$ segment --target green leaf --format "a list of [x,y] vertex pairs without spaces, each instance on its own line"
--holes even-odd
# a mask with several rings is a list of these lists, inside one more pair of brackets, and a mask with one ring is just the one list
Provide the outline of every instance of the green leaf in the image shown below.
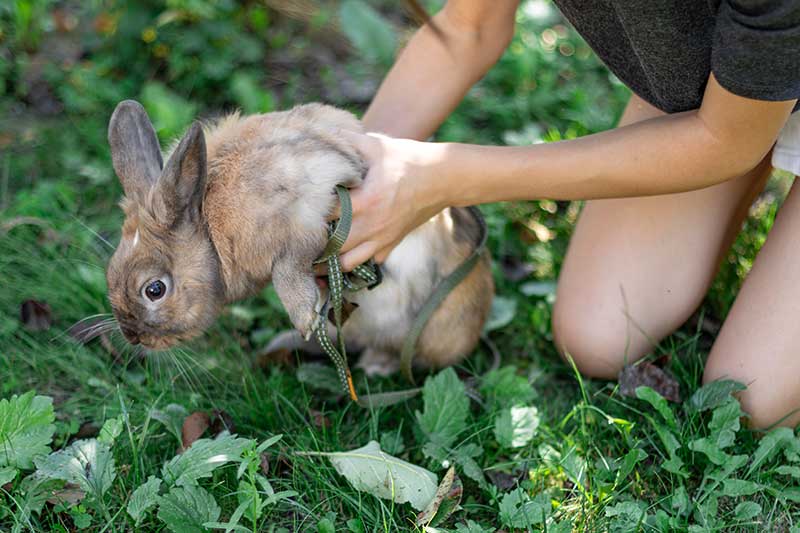
[[620,532],[628,532],[632,533],[639,530],[640,526],[645,520],[647,515],[646,511],[647,507],[644,502],[636,501],[624,501],[605,507],[605,516],[613,519],[611,523],[610,531]]
[[175,437],[179,445],[182,445],[182,427],[185,419],[189,413],[183,406],[176,404],[169,404],[162,410],[154,409],[150,411],[150,417],[164,425],[169,432]]
[[711,462],[717,465],[722,465],[731,457],[721,450],[716,443],[706,438],[702,438],[691,441],[688,446],[690,450],[705,454]]
[[636,464],[647,457],[647,453],[643,450],[639,448],[633,448],[627,453],[623,459],[617,475],[618,482],[622,482],[625,481],[635,468]]
[[635,389],[637,398],[647,402],[657,411],[669,426],[671,430],[676,431],[678,430],[678,424],[674,414],[666,399],[664,398],[657,392],[651,388],[646,386],[640,386]]
[[127,506],[127,511],[137,526],[145,517],[151,508],[155,506],[159,499],[159,491],[162,483],[160,479],[154,476],[149,476],[147,482],[137,488],[132,494]]
[[499,444],[507,448],[518,448],[524,446],[533,439],[540,422],[538,411],[535,407],[517,406],[501,411],[495,420],[495,426],[494,430],[495,436]]
[[209,477],[215,469],[233,461],[239,462],[242,458],[242,453],[249,447],[254,446],[254,441],[224,433],[215,439],[198,439],[188,449],[165,464],[162,470],[163,479],[169,485],[184,486],[196,484],[198,479]]
[[357,449],[345,452],[324,453],[320,452],[304,452],[303,455],[318,455],[328,457],[339,474],[343,475],[356,490],[368,493],[380,498],[392,500],[398,503],[410,503],[415,510],[422,510],[431,501],[437,491],[437,480],[435,475],[427,470],[382,452],[376,441],[371,441],[366,445]]
[[332,519],[328,517],[320,519],[317,525],[317,533],[336,533],[336,528],[334,523]]
[[762,510],[761,506],[757,503],[753,502],[743,502],[738,504],[734,510],[735,518],[740,521],[745,521],[750,520],[754,518],[760,514]]
[[492,411],[513,406],[519,404],[526,404],[535,398],[536,393],[526,377],[517,374],[517,367],[509,365],[488,372],[481,379],[480,391],[489,406],[489,410]]
[[301,382],[315,389],[322,389],[337,394],[342,394],[342,385],[335,370],[332,366],[319,363],[303,363],[298,366],[296,373],[296,378]]
[[241,71],[237,71],[232,76],[230,82],[230,89],[238,105],[242,108],[245,113],[253,114],[256,113],[266,113],[272,111],[274,107],[274,102],[271,93],[267,92],[260,86],[256,77],[247,72]]
[[723,449],[732,445],[735,440],[735,435],[740,429],[740,418],[744,414],[741,410],[739,402],[735,399],[731,399],[722,405],[714,409],[711,422],[709,424],[709,430],[718,448]]
[[800,478],[800,467],[792,465],[793,466],[784,465],[777,468],[776,470],[777,474],[788,475],[795,478]]
[[453,368],[447,368],[435,376],[427,378],[423,390],[423,399],[424,403],[423,412],[416,411],[416,416],[421,428],[429,440],[447,448],[452,445],[457,437],[467,426],[466,420],[469,413],[469,402],[464,385],[458,378]]
[[484,327],[484,332],[488,332],[501,329],[509,324],[513,319],[516,313],[517,303],[516,299],[500,296],[495,296],[492,301],[490,312]]
[[752,495],[762,490],[762,486],[757,483],[745,480],[737,479],[725,479],[723,482],[723,489],[722,491],[723,495],[732,497]]
[[794,440],[794,434],[791,428],[780,427],[774,429],[762,438],[757,449],[753,456],[753,460],[748,470],[748,476],[763,464],[773,458],[777,453]]
[[203,524],[219,521],[221,510],[211,494],[201,487],[193,485],[172,488],[168,494],[159,498],[158,502],[159,508],[157,516],[173,533],[197,533],[210,531]]
[[681,485],[672,495],[670,504],[672,509],[680,516],[688,515],[691,509],[691,503],[685,486]]
[[18,470],[14,467],[7,466],[0,468],[0,487],[8,483],[11,483],[16,477]]
[[341,29],[353,46],[357,49],[359,56],[388,65],[392,62],[396,47],[396,35],[394,30],[388,22],[364,0],[344,0],[339,10],[339,22]]
[[101,429],[97,438],[100,442],[108,444],[110,447],[114,443],[116,439],[121,433],[123,429],[123,420],[122,415],[105,421]]
[[717,380],[703,386],[695,392],[686,404],[692,409],[699,412],[714,409],[726,402],[731,398],[733,393],[745,390],[746,386],[741,383],[731,380]]
[[460,523],[456,525],[455,533],[494,533],[495,528],[491,528],[487,529],[483,526],[471,520],[467,520],[466,523]]
[[518,489],[510,493],[505,494],[502,499],[499,506],[499,517],[500,521],[504,526],[512,528],[527,528],[531,526],[543,523],[549,515],[552,507],[549,497],[545,494],[539,494],[532,500],[526,492]]
[[35,459],[38,474],[46,478],[63,480],[77,485],[84,491],[100,499],[111,486],[116,476],[114,461],[109,445],[93,439],[75,441],[69,447],[45,457],[39,457]]
[[21,396],[13,395],[10,400],[4,399],[0,400],[0,467],[9,466],[25,469],[33,468],[33,459],[38,456],[45,455],[50,452],[49,445],[55,430],[53,406],[51,397],[37,396],[31,391]]

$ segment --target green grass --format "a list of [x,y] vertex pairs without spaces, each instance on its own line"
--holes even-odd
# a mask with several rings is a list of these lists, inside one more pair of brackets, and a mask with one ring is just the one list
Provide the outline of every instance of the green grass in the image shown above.
[[[584,381],[554,353],[550,331],[551,293],[580,204],[545,201],[485,206],[498,293],[509,321],[489,334],[501,353],[501,374],[485,377],[492,358],[482,347],[455,370],[477,390],[454,434],[447,437],[421,423],[416,413],[426,411],[422,397],[388,408],[364,411],[306,376],[308,359],[296,355],[290,364],[263,365],[258,354],[269,338],[289,324],[272,289],[230,308],[203,338],[169,353],[144,357],[114,336],[115,356],[96,341],[84,346],[67,336],[68,328],[85,317],[109,312],[103,272],[120,230],[119,187],[110,168],[104,125],[116,101],[133,96],[145,102],[165,141],[182,130],[195,113],[210,114],[237,106],[253,111],[287,107],[303,101],[324,100],[359,111],[365,103],[349,93],[341,77],[374,84],[385,68],[378,57],[372,64],[334,45],[332,59],[323,60],[332,40],[326,25],[337,9],[324,6],[304,23],[252,2],[162,1],[64,4],[86,20],[115,21],[117,32],[88,31],[80,36],[85,55],[68,64],[45,59],[46,98],[31,88],[29,64],[55,33],[48,17],[50,1],[22,0],[0,8],[0,48],[14,50],[13,61],[0,66],[0,162],[0,399],[33,391],[53,398],[56,417],[52,450],[64,449],[87,422],[99,427],[121,415],[125,427],[111,448],[117,476],[102,498],[70,508],[47,506],[30,516],[19,509],[31,492],[26,467],[0,494],[0,532],[9,531],[167,531],[155,513],[136,526],[126,509],[133,492],[175,455],[179,441],[152,413],[177,403],[189,412],[223,410],[233,419],[236,434],[260,442],[279,433],[284,436],[269,449],[265,474],[274,490],[297,493],[266,507],[258,531],[414,531],[414,509],[355,490],[325,458],[305,453],[352,450],[376,439],[390,453],[442,476],[452,462],[465,485],[461,507],[439,531],[544,530],[526,511],[546,509],[548,531],[789,531],[800,518],[800,439],[780,432],[766,438],[735,424],[735,400],[723,394],[721,405],[704,411],[696,408],[704,360],[714,338],[710,332],[723,319],[771,224],[787,182],[776,179],[754,208],[700,311],[652,355],[671,355],[667,367],[679,381],[684,403],[667,407],[621,396],[615,383]],[[440,129],[438,139],[515,144],[572,137],[612,127],[628,94],[588,52],[585,44],[552,13],[534,17],[528,1],[519,14],[516,39],[501,61]],[[518,403],[537,408],[540,421],[532,439],[516,449],[495,432],[497,420]],[[221,508],[221,520],[228,520],[238,506],[236,466],[229,464],[200,482]],[[19,321],[19,305],[28,298],[48,302],[55,322],[47,331],[29,332]],[[407,386],[400,377],[366,380],[356,372],[358,390],[396,390]],[[502,272],[501,260],[533,266],[525,278],[513,282]],[[388,1],[379,5],[390,24],[400,28],[405,22]],[[442,405],[452,409],[461,393],[442,390]],[[177,21],[158,26],[159,15],[176,9]],[[191,59],[198,54],[218,58],[198,69]],[[48,97],[63,107],[57,115],[43,111]],[[146,29],[157,28],[155,41],[141,44]],[[287,53],[297,68],[286,69]],[[741,462],[731,473],[723,467]]]

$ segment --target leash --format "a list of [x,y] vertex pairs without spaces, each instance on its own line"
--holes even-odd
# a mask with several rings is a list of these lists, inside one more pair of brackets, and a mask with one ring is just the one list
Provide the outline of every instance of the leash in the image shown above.
[[[421,392],[421,387],[384,393],[357,395],[347,360],[345,343],[342,331],[343,318],[344,290],[357,291],[365,288],[371,290],[383,281],[380,267],[372,260],[355,268],[349,273],[342,272],[339,252],[349,233],[352,221],[352,205],[349,192],[344,186],[337,186],[336,191],[340,204],[340,218],[329,226],[329,238],[321,255],[313,264],[328,263],[328,297],[319,313],[314,328],[314,333],[321,347],[333,362],[344,390],[355,404],[366,408],[392,405],[412,398]],[[418,313],[404,342],[401,353],[401,371],[411,384],[415,384],[412,371],[412,365],[417,343],[424,328],[433,313],[455,287],[465,279],[480,259],[485,247],[487,236],[486,223],[477,207],[469,206],[468,210],[479,225],[480,235],[473,252],[435,288]],[[338,348],[330,338],[327,331],[327,319],[333,322],[337,332]]]

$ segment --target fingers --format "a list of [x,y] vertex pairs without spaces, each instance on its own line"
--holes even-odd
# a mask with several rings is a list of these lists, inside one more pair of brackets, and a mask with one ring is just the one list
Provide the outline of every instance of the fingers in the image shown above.
[[357,266],[366,262],[375,255],[376,244],[374,242],[368,241],[357,246],[350,251],[342,255],[340,259],[342,264],[342,269],[349,272],[350,271]]
[[369,165],[371,165],[380,158],[382,148],[382,144],[381,140],[383,136],[374,133],[364,134],[342,129],[336,132],[343,138],[351,142],[358,152],[362,155]]

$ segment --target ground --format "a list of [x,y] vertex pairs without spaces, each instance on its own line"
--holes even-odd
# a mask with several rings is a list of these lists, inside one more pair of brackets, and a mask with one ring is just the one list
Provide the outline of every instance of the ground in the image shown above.
[[[704,361],[715,334],[773,220],[787,183],[778,175],[752,209],[743,230],[697,314],[648,358],[676,379],[682,402],[672,403],[633,382],[628,398],[616,383],[583,380],[554,353],[550,328],[554,284],[580,204],[544,201],[485,206],[498,293],[487,335],[499,349],[500,369],[487,373],[494,358],[484,346],[453,370],[417,378],[426,385],[423,396],[388,408],[361,410],[339,392],[329,363],[293,354],[267,358],[260,351],[288,322],[272,289],[229,308],[205,337],[168,353],[141,357],[115,334],[81,345],[68,330],[82,318],[109,312],[103,269],[119,236],[121,191],[112,172],[104,133],[109,114],[120,99],[135,97],[145,104],[164,143],[180,133],[194,116],[209,116],[238,107],[247,112],[270,111],[309,101],[326,101],[361,113],[411,24],[393,3],[349,0],[292,12],[290,3],[189,0],[90,3],[17,0],[0,6],[0,399],[0,531],[200,531],[204,522],[233,522],[240,506],[237,531],[414,531],[418,508],[375,496],[377,489],[357,490],[323,453],[352,451],[376,440],[384,452],[428,470],[441,480],[452,464],[463,485],[460,508],[436,528],[440,531],[789,531],[800,519],[800,440],[790,429],[764,434],[745,429],[731,382],[699,389]],[[523,1],[514,41],[500,62],[437,133],[437,139],[485,143],[524,144],[574,137],[613,127],[628,95],[546,1]],[[358,390],[393,390],[408,387],[401,377],[366,379],[356,372]],[[43,503],[43,498],[66,497],[65,478],[79,503]],[[193,431],[206,439],[174,459]]]

